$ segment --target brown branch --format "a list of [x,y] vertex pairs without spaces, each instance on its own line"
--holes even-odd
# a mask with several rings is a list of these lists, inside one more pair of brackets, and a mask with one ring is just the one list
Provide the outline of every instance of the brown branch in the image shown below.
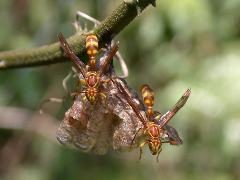
[[[0,69],[4,69],[26,67],[30,67],[35,66],[44,65],[66,61],[67,60],[60,48],[60,44],[57,42],[55,43],[35,48],[20,50],[16,50],[10,51],[0,52]],[[98,37],[100,41],[101,46],[107,43],[113,38],[125,27],[136,17],[138,16],[140,12],[146,8],[147,6],[151,4],[155,6],[155,0],[126,0],[120,4],[117,9],[114,10],[111,15],[104,20],[100,25],[96,27],[93,31]],[[85,39],[85,34],[81,35],[75,34],[67,39],[71,47],[76,53],[77,55],[81,56],[85,51],[85,45],[84,47]]]

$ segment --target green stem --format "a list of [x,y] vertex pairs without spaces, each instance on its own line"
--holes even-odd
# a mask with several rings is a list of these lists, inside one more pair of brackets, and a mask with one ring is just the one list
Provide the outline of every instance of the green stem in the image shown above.
[[[30,49],[6,51],[4,52],[0,52],[0,69],[4,69],[25,67],[29,67],[42,65],[46,65],[54,63],[62,62],[67,60],[60,48],[60,44],[58,42],[52,44]],[[126,0],[120,4],[118,8],[113,11],[111,15],[104,20],[100,25],[96,27],[93,31],[98,37],[101,45],[105,44],[113,38],[125,27],[144,9],[150,4],[155,5],[155,0]],[[85,35],[75,34],[67,39],[71,47],[78,56],[81,56],[85,51]]]

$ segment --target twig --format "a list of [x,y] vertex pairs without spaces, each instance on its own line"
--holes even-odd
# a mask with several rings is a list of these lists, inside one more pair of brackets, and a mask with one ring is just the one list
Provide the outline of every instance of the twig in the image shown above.
[[[0,52],[0,69],[4,69],[25,67],[29,67],[42,65],[46,65],[54,63],[62,62],[67,60],[60,48],[60,44],[58,42],[52,44],[30,49],[18,50],[8,51],[4,52]],[[98,37],[100,41],[100,47],[111,41],[110,40],[114,37],[135,18],[143,10],[150,4],[155,5],[155,0],[126,0],[120,4],[117,9],[114,10],[111,15],[104,20],[100,25],[93,29],[93,31]],[[80,35],[76,34],[67,39],[71,47],[76,54],[80,56],[84,53],[85,49],[84,42],[85,44],[85,34]]]

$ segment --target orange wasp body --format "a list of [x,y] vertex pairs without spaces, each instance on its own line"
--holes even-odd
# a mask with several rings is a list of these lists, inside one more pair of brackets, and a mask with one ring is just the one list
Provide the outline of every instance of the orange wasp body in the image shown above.
[[174,128],[168,125],[167,124],[172,117],[176,114],[178,110],[182,108],[188,99],[191,92],[189,88],[173,107],[168,112],[163,115],[157,111],[153,111],[154,99],[154,93],[148,85],[144,85],[141,87],[141,91],[145,107],[146,118],[143,117],[139,108],[128,94],[124,89],[120,83],[116,83],[119,90],[125,97],[127,101],[134,111],[143,125],[143,128],[140,128],[135,135],[132,141],[132,145],[137,135],[142,129],[142,133],[145,137],[144,142],[140,143],[139,147],[140,149],[140,155],[139,159],[141,159],[142,147],[146,144],[148,144],[150,150],[153,155],[157,155],[157,160],[158,162],[158,157],[161,151],[162,143],[169,143],[175,145],[182,144],[182,141],[177,132]]
[[81,74],[83,78],[80,78],[80,84],[84,85],[85,89],[80,92],[81,93],[85,94],[86,97],[91,104],[93,104],[96,100],[98,94],[99,94],[104,97],[106,97],[104,93],[100,91],[100,85],[103,83],[107,83],[110,81],[107,79],[103,79],[103,75],[107,70],[107,69],[118,49],[118,44],[116,44],[112,47],[108,53],[106,58],[102,66],[100,66],[97,70],[96,63],[96,56],[98,52],[98,39],[96,35],[94,34],[89,34],[86,38],[86,45],[87,53],[89,57],[89,61],[87,66],[77,57],[71,49],[69,45],[64,37],[60,32],[58,36],[60,43],[60,44],[63,50],[68,57],[76,66]]

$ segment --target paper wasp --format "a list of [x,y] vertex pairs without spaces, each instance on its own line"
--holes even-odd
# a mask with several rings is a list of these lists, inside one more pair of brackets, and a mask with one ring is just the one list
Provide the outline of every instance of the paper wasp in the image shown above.
[[158,157],[161,151],[161,147],[163,143],[169,143],[175,145],[182,144],[182,141],[177,132],[174,128],[168,125],[167,124],[174,115],[184,106],[188,99],[191,92],[188,88],[183,95],[173,107],[166,113],[162,115],[162,114],[156,111],[153,111],[154,99],[154,93],[147,84],[141,87],[141,91],[145,107],[145,111],[146,117],[142,116],[141,110],[138,105],[136,105],[132,99],[122,86],[120,83],[115,83],[120,92],[122,93],[133,110],[141,122],[143,127],[138,130],[133,139],[131,146],[135,140],[136,136],[137,136],[141,130],[144,137],[144,142],[140,143],[139,147],[140,149],[140,154],[139,159],[141,159],[142,151],[142,147],[146,144],[148,144],[150,150],[153,155],[157,155],[157,160],[158,162]]
[[[81,11],[77,11],[76,14],[76,19],[73,25],[76,30],[76,32],[81,34],[89,32],[88,31],[86,25],[86,23],[84,27],[81,26],[80,22],[80,18],[82,18],[91,22],[94,24],[94,28],[102,23],[98,20]],[[123,78],[127,78],[129,73],[128,72],[128,68],[125,61],[119,51],[117,51],[115,55],[116,59],[119,63],[123,74],[122,75],[118,75],[118,77]],[[102,50],[106,51],[108,49],[102,48]],[[113,39],[112,42],[114,43]]]
[[80,83],[80,84],[84,86],[85,88],[80,93],[86,94],[85,95],[85,96],[91,104],[94,104],[98,95],[101,95],[102,97],[106,97],[104,93],[103,91],[102,93],[100,86],[104,83],[108,83],[110,79],[104,79],[103,76],[117,51],[119,47],[118,44],[114,44],[110,49],[103,64],[97,69],[96,60],[96,56],[98,52],[98,40],[96,35],[95,34],[91,34],[87,35],[86,40],[86,45],[87,53],[89,57],[89,60],[88,65],[85,65],[76,55],[71,49],[69,45],[61,32],[60,34],[59,32],[58,36],[60,43],[62,49],[69,59],[74,63],[81,75],[80,77],[79,75]]

